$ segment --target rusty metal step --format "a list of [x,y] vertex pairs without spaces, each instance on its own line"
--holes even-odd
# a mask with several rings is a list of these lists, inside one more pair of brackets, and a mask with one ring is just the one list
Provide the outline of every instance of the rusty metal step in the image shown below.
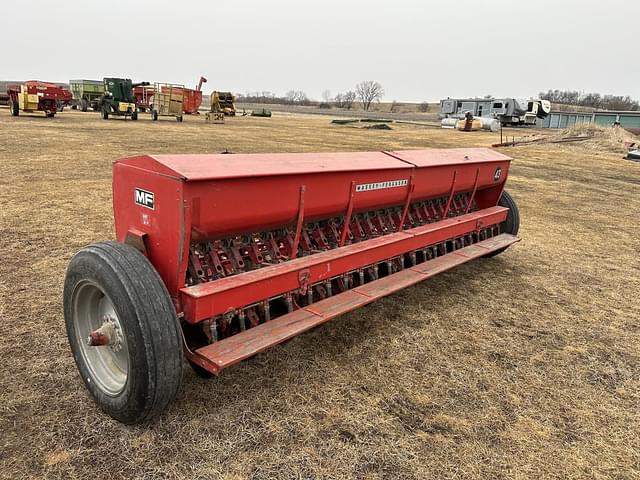
[[294,311],[276,319],[201,348],[191,354],[189,359],[211,372],[217,374],[223,369],[231,366],[272,346],[276,345],[326,322],[337,316],[372,302],[377,299],[407,287],[464,263],[515,243],[520,238],[507,234],[502,234],[442,256],[339,294]]

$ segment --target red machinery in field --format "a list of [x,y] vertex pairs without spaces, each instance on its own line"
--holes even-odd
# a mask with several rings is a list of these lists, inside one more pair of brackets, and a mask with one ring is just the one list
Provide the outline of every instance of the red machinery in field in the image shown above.
[[201,76],[195,90],[187,88],[183,89],[183,112],[186,114],[197,114],[202,102],[202,84],[207,82],[207,78]]
[[117,242],[98,243],[82,250],[70,261],[65,282],[64,297],[65,318],[71,347],[84,382],[99,405],[117,420],[132,423],[156,416],[173,399],[181,380],[183,353],[199,375],[209,376],[348,311],[471,260],[495,255],[518,240],[519,213],[513,200],[504,190],[511,159],[486,148],[403,151],[396,152],[246,155],[216,155],[166,155],[140,156],[117,161],[113,169],[113,196]]
[[6,90],[9,97],[9,108],[13,116],[18,116],[21,110],[28,113],[37,112],[42,112],[48,117],[54,117],[56,113],[72,100],[72,93],[68,90],[57,84],[32,80],[20,85],[12,85]]
[[141,83],[133,87],[133,92],[135,99],[136,106],[137,110],[143,113],[147,111],[147,110],[151,111],[152,107],[153,99],[155,92],[154,86],[149,84],[149,82],[141,82]]

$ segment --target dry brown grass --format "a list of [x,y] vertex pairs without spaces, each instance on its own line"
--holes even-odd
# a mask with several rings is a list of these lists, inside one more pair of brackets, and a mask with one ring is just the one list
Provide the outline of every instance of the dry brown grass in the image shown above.
[[139,153],[180,152],[248,152],[370,150],[495,144],[496,134],[456,132],[397,125],[393,131],[355,130],[330,125],[328,119],[280,115],[270,119],[234,118],[225,125],[205,125],[203,118],[187,118],[185,123],[101,121],[96,114],[64,113],[52,120],[23,117],[13,119],[0,109],[0,260],[0,478],[146,478],[292,479],[297,478],[427,479],[462,478],[593,478],[631,479],[640,477],[640,270],[638,228],[640,205],[640,164],[575,144],[522,146],[503,150],[515,156],[508,187],[521,206],[523,241],[494,259],[476,261],[344,316],[223,373],[217,381],[203,381],[187,370],[179,397],[163,418],[149,426],[125,427],[99,413],[78,378],[65,338],[61,305],[62,282],[67,261],[84,244],[113,237],[109,167],[114,159]]
[[551,137],[558,139],[569,137],[582,136],[587,136],[591,139],[582,144],[582,148],[587,148],[596,152],[627,153],[629,143],[637,143],[640,139],[636,136],[622,128],[616,128],[608,127],[592,124],[577,124],[566,129],[558,131]]

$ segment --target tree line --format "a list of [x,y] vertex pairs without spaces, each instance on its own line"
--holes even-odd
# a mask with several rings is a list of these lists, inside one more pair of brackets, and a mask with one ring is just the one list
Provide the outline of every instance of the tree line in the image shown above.
[[329,90],[325,90],[322,95],[323,99],[321,102],[310,99],[304,91],[298,90],[291,90],[280,96],[270,91],[252,92],[236,95],[236,100],[241,103],[253,103],[276,104],[311,106],[318,106],[322,108],[330,108],[334,106],[338,108],[351,109],[357,100],[365,111],[369,111],[373,103],[378,102],[384,97],[384,90],[381,84],[376,81],[370,80],[361,82],[356,85],[354,90],[338,93],[334,97]]
[[636,111],[640,110],[640,103],[629,96],[607,95],[602,95],[598,93],[588,93],[566,90],[557,90],[542,91],[539,95],[541,99],[548,100],[554,103],[589,107],[600,110],[615,110]]

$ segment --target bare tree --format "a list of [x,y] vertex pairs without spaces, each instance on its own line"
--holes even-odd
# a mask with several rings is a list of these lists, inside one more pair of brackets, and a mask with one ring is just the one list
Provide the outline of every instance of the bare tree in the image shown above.
[[287,103],[292,104],[294,104],[296,100],[297,92],[294,90],[290,90],[285,93],[285,96]]
[[363,81],[356,85],[356,93],[357,97],[362,104],[364,110],[367,111],[370,109],[371,105],[374,101],[379,101],[383,97],[384,93],[384,89],[379,83],[375,81],[370,80],[368,81]]
[[421,112],[425,113],[428,112],[429,108],[429,103],[427,102],[422,102],[418,107],[418,111]]
[[327,89],[322,92],[322,95],[323,101],[318,104],[318,107],[321,108],[326,109],[330,109],[332,105],[331,104],[331,103],[333,99],[331,93],[331,91]]
[[616,95],[602,95],[598,93],[583,93],[576,91],[563,91],[555,89],[540,93],[540,98],[548,100],[554,103],[589,107],[599,109],[624,110],[640,110],[640,102],[628,96]]
[[294,105],[294,104],[305,105],[309,104],[309,99],[306,93],[302,91],[290,90],[285,95],[286,103]]
[[350,109],[353,107],[353,104],[356,99],[356,93],[352,91],[348,91],[343,95],[342,100],[343,108]]
[[356,98],[356,93],[352,91],[348,91],[344,93],[339,93],[335,95],[334,100],[335,106],[339,108],[351,109]]

